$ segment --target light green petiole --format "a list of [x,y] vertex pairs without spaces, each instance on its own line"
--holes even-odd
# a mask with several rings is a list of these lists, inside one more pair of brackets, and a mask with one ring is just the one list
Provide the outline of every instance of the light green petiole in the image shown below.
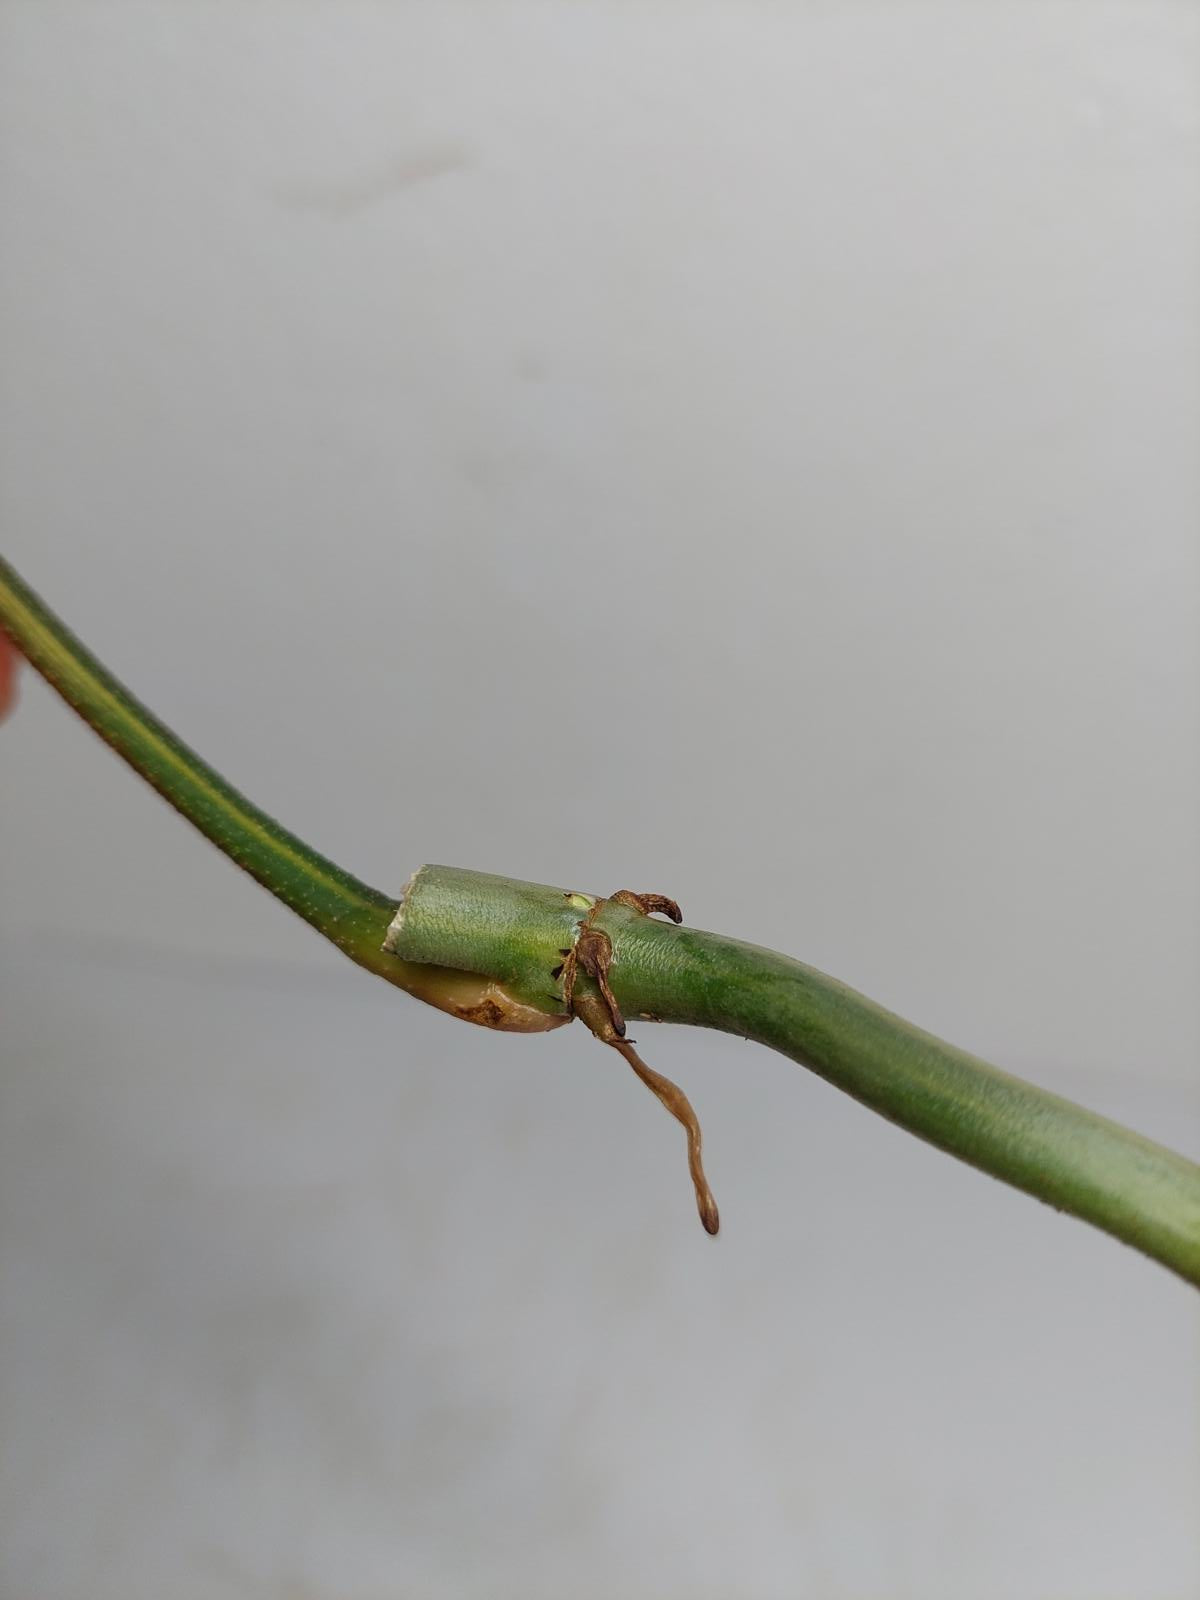
[[[836,981],[783,955],[710,933],[664,923],[606,899],[590,917],[612,942],[611,987],[626,1017],[706,1026],[756,1040],[796,1060],[914,1134],[981,1169],[1112,1234],[1200,1287],[1200,1166],[1057,1096],[1018,1080],[907,1023]],[[359,964],[453,1014],[491,1026],[529,1031],[554,1027],[570,1019],[555,972],[595,897],[454,868],[426,867],[413,878],[401,902],[372,889],[313,851],[230,787],[129,694],[0,559],[0,624],[37,669],[114,749],[222,850]]]

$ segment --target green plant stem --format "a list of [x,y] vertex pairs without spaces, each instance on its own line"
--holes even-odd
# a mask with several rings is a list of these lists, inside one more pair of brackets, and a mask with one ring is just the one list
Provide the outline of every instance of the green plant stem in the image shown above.
[[[700,930],[666,924],[606,899],[590,915],[613,942],[612,988],[626,1016],[704,1026],[751,1038],[791,1057],[910,1132],[1031,1195],[1094,1224],[1200,1286],[1200,1166],[1120,1126],[1009,1075],[907,1023],[837,981],[780,954]],[[414,876],[400,902],[367,887],[318,855],[234,791],[135,700],[0,560],[0,625],[59,692],[129,763],[227,854],[358,963],[444,1008],[493,1026],[552,1026],[568,1019],[560,983],[552,976],[593,901],[577,893],[454,868],[426,867]],[[460,998],[487,994],[535,1021],[497,1022]],[[479,981],[455,990],[455,976]]]
[[[1104,1229],[1200,1285],[1200,1166],[1100,1116],[1003,1072],[910,1024],[833,978],[776,952],[701,930],[654,920],[607,900],[591,921],[609,933],[616,957],[608,978],[625,1017],[709,1027],[753,1039],[796,1060],[900,1126],[976,1167]],[[407,959],[451,963],[480,953],[488,970],[548,993],[555,987],[546,980],[564,940],[564,923],[580,918],[560,889],[429,865],[413,877],[389,943]]]
[[43,677],[100,737],[213,843],[268,890],[360,964],[381,972],[387,965],[379,946],[397,904],[324,858],[239,793],[139,702],[89,651],[0,556],[0,625]]

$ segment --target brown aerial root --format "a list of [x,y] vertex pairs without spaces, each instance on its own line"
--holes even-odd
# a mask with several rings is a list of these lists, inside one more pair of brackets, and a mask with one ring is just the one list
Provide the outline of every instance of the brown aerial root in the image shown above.
[[[580,922],[573,947],[560,950],[563,960],[552,972],[553,978],[562,980],[562,995],[568,1014],[580,1016],[595,1037],[619,1051],[637,1075],[684,1128],[687,1136],[688,1162],[702,1225],[711,1236],[719,1231],[719,1212],[702,1167],[702,1130],[694,1110],[684,1092],[668,1078],[650,1068],[639,1056],[632,1042],[625,1037],[626,1025],[608,978],[613,961],[613,946],[608,932],[593,925],[596,914],[606,903],[618,903],[643,915],[662,914],[679,924],[683,918],[678,904],[667,896],[619,890],[607,900],[597,899]],[[599,992],[576,992],[576,980],[580,968],[593,980]]]
[[704,1173],[702,1161],[702,1134],[698,1118],[686,1095],[674,1082],[652,1069],[642,1061],[630,1040],[615,1040],[611,1043],[625,1058],[636,1074],[684,1128],[687,1136],[689,1172],[694,1186],[699,1214],[705,1230],[715,1236],[719,1230],[719,1214],[717,1205]]
[[551,976],[556,979],[561,978],[563,999],[568,1013],[575,1014],[575,990],[577,974],[581,967],[596,983],[605,1004],[611,1026],[618,1037],[624,1037],[626,1025],[611,987],[608,975],[613,956],[611,940],[605,931],[591,926],[590,917],[581,923],[573,947],[559,952],[564,958],[563,962],[552,970]]
[[684,919],[678,903],[666,896],[654,893],[638,894],[628,890],[619,890],[609,897],[611,903],[621,904],[638,912],[643,915],[658,913],[666,916],[677,925]]
[[639,894],[622,888],[606,899],[596,899],[579,925],[573,947],[559,951],[564,959],[550,974],[555,980],[561,978],[563,998],[568,1014],[574,1011],[574,994],[577,972],[580,967],[595,981],[607,1007],[612,1026],[618,1036],[624,1038],[626,1025],[609,981],[613,955],[611,939],[605,931],[594,926],[594,918],[606,903],[620,904],[642,915],[662,914],[677,924],[682,923],[682,913],[678,904],[672,898],[656,893]]
[[597,1038],[619,1051],[640,1079],[684,1128],[687,1136],[689,1170],[695,1190],[697,1205],[702,1225],[711,1236],[719,1232],[719,1214],[717,1205],[704,1173],[702,1159],[702,1134],[698,1118],[685,1093],[669,1079],[652,1069],[641,1059],[632,1042],[616,1034],[606,1003],[595,995],[587,993],[574,998],[574,1009]]

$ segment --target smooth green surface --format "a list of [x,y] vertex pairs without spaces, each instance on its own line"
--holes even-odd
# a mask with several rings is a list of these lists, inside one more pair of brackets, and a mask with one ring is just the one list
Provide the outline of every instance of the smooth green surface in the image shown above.
[[[593,918],[613,939],[612,987],[625,1016],[705,1026],[757,1040],[793,1058],[909,1131],[1030,1194],[1087,1220],[1200,1285],[1200,1166],[1098,1116],[999,1071],[898,1018],[833,979],[784,956],[711,933],[661,922],[606,901]],[[447,867],[423,867],[409,886],[398,921],[388,932],[398,902],[342,871],[252,805],[183,744],[120,685],[0,558],[0,624],[37,669],[111,746],[225,853],[362,966],[449,1010],[440,973],[469,973],[494,982],[550,1018],[565,1015],[561,984],[552,975],[589,905],[578,892]]]
[[[406,885],[396,924],[385,940],[385,948],[407,961],[472,972],[498,981],[518,999],[551,1015],[566,1015],[560,988],[549,974],[563,962],[563,950],[570,947],[580,918],[588,908],[571,902],[592,899],[555,888],[459,868],[423,866]],[[464,940],[463,927],[471,928],[470,937]]]

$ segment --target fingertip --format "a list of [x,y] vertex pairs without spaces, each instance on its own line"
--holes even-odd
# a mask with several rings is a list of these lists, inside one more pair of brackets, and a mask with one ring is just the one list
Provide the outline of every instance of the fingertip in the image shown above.
[[17,699],[17,675],[20,656],[6,634],[0,633],[0,719],[4,718],[13,708]]

